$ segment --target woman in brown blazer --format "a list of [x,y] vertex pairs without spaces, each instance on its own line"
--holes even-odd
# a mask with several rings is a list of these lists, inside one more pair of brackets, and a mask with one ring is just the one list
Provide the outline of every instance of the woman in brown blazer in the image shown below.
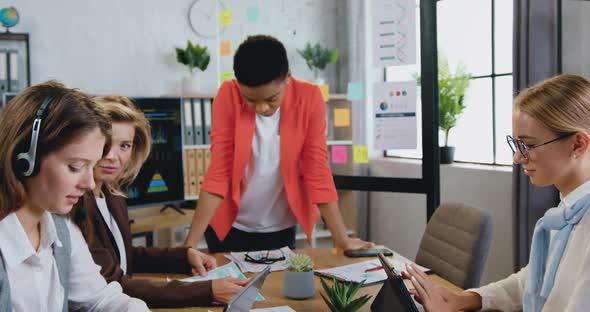
[[144,300],[150,308],[166,308],[206,305],[216,302],[226,303],[243,288],[245,281],[231,278],[189,283],[177,281],[157,282],[133,277],[133,273],[178,273],[207,275],[207,270],[217,267],[215,259],[192,248],[183,247],[171,248],[155,248],[135,247],[131,246],[131,235],[125,195],[120,191],[122,186],[128,185],[137,175],[151,148],[150,123],[128,98],[118,96],[96,97],[96,102],[107,111],[112,123],[112,139],[110,149],[94,168],[95,189],[85,194],[82,208],[74,218],[84,234],[95,262],[101,266],[101,273],[107,281],[118,281],[126,294]]

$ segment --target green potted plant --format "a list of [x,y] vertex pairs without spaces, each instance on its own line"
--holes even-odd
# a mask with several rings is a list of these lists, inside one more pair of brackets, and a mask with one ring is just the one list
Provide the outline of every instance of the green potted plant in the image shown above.
[[333,286],[329,287],[322,277],[319,277],[323,288],[326,293],[326,297],[324,294],[320,293],[324,301],[332,312],[353,312],[358,311],[361,307],[367,303],[371,296],[367,295],[362,296],[353,300],[354,297],[360,288],[364,285],[364,280],[360,283],[347,283],[339,281],[333,278]]
[[200,91],[198,79],[195,76],[198,71],[205,71],[209,65],[210,59],[210,55],[207,50],[207,46],[201,46],[198,44],[194,44],[189,40],[187,40],[187,45],[185,49],[183,49],[176,47],[176,58],[179,63],[187,66],[189,70],[189,75],[184,77],[182,81],[182,92],[186,94],[198,94]]
[[[471,75],[467,73],[464,66],[459,65],[453,74],[449,67],[447,58],[442,53],[438,53],[438,77],[439,99],[439,127],[444,133],[444,146],[440,146],[440,164],[448,164],[453,163],[455,147],[448,145],[448,141],[450,130],[455,127],[458,119],[462,114],[465,108],[464,101],[465,94],[470,83]],[[418,77],[418,83],[420,83],[420,77]]]
[[315,293],[315,283],[313,273],[313,262],[309,256],[305,254],[297,254],[287,259],[287,269],[283,274],[283,292],[286,297],[296,299],[303,299],[312,297]]
[[324,78],[319,76],[319,72],[324,70],[327,65],[334,63],[338,60],[339,56],[339,49],[337,48],[331,50],[327,48],[323,48],[319,43],[312,45],[310,43],[306,43],[304,50],[297,50],[300,55],[305,59],[307,65],[310,69],[314,71],[314,76],[316,84],[324,84]]

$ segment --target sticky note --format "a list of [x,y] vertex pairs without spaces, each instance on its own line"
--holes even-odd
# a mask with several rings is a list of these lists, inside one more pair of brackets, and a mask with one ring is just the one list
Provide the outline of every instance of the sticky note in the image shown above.
[[348,83],[347,92],[347,99],[351,101],[362,101],[364,98],[364,91],[363,84],[360,82],[350,82]]
[[325,102],[329,101],[329,85],[325,84],[321,84],[323,85],[318,85],[318,87],[319,87]]
[[339,146],[333,145],[332,147],[331,145],[332,159],[332,163],[335,164],[344,164],[348,162],[348,155],[347,146]]
[[231,25],[231,11],[229,10],[222,10],[220,13],[220,19],[219,17],[220,25],[221,26],[223,27]]
[[220,84],[221,84],[225,81],[233,78],[233,72],[231,71],[221,71],[220,76]]
[[231,54],[231,41],[225,40],[227,41],[222,41],[220,44],[220,55],[223,56],[230,56]]
[[247,8],[247,20],[252,23],[257,22],[259,17],[259,11],[258,6],[254,5]]
[[358,145],[353,147],[353,155],[354,163],[361,164],[367,164],[368,162],[368,147],[364,145]]
[[337,127],[346,127],[350,126],[350,109],[346,108],[338,108],[334,109],[334,122],[335,120],[334,126]]

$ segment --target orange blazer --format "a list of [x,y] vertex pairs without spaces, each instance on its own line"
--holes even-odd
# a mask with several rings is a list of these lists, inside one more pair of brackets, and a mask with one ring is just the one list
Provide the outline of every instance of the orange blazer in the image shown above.
[[[281,105],[280,132],[280,166],[289,207],[307,235],[310,242],[313,226],[319,219],[318,203],[336,202],[338,198],[328,161],[327,145],[325,136],[326,118],[326,105],[318,87],[310,83],[290,78],[286,87],[284,99]],[[238,215],[241,196],[245,190],[244,174],[251,155],[252,142],[255,130],[255,111],[249,107],[241,94],[237,80],[223,82],[214,100],[211,139],[211,161],[200,189],[224,197],[210,223],[220,240],[224,240]],[[265,204],[264,198],[260,204]]]

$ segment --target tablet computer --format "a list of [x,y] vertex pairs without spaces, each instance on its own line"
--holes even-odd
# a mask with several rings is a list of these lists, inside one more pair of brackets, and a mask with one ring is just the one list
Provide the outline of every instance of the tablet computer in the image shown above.
[[261,272],[257,275],[245,286],[243,290],[230,300],[230,302],[225,306],[223,311],[232,312],[248,312],[252,307],[256,299],[257,295],[270,271],[271,266],[269,265]]
[[384,311],[418,312],[419,311],[412,297],[404,283],[402,276],[396,272],[393,266],[392,267],[383,254],[379,254],[378,257],[387,275],[387,279],[384,283],[380,291],[371,306],[371,311],[375,312]]

